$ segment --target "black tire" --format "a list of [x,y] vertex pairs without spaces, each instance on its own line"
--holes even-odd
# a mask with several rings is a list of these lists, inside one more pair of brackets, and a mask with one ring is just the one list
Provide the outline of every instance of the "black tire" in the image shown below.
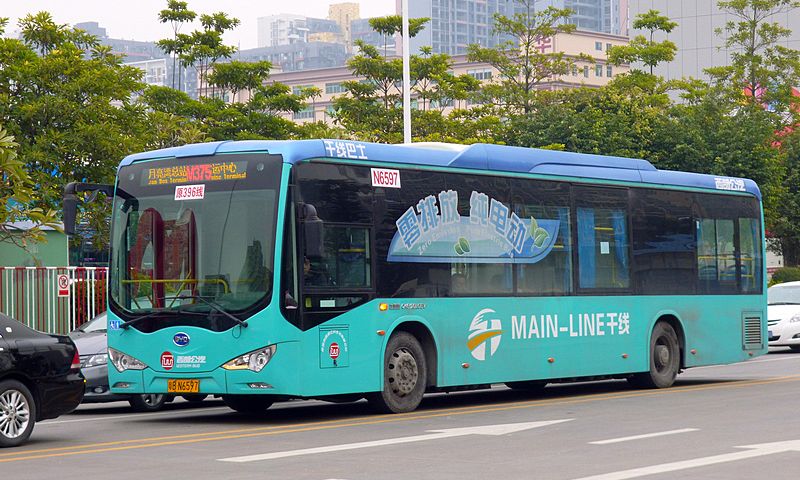
[[23,384],[14,380],[0,381],[0,448],[17,446],[28,440],[35,425],[37,410],[33,396],[28,388]]
[[138,394],[133,396],[128,400],[133,410],[137,412],[154,412],[162,409],[164,405],[168,400],[167,395],[161,394]]
[[187,401],[193,403],[199,403],[205,400],[208,396],[207,394],[192,394],[190,395],[182,395],[183,398]]
[[426,359],[422,348],[419,342],[412,334],[405,332],[397,332],[389,338],[384,357],[384,378],[382,391],[371,393],[368,397],[369,404],[377,411],[384,413],[405,413],[415,410],[421,402],[426,388],[427,370]]
[[230,408],[240,413],[251,415],[259,415],[264,414],[273,402],[267,395],[223,395],[222,398],[225,404]]
[[677,334],[672,326],[665,322],[658,322],[653,329],[650,341],[650,371],[636,374],[627,379],[631,384],[640,388],[666,388],[672,386],[680,369],[681,351]]
[[528,393],[537,394],[542,393],[547,384],[547,381],[518,381],[516,382],[506,382],[505,385],[509,388],[516,391],[523,391]]

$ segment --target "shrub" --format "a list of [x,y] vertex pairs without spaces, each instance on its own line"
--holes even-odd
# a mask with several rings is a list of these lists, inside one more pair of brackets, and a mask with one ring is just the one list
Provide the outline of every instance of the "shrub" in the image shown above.
[[800,267],[781,267],[776,270],[773,274],[770,282],[770,286],[775,284],[787,282],[792,281],[800,281]]

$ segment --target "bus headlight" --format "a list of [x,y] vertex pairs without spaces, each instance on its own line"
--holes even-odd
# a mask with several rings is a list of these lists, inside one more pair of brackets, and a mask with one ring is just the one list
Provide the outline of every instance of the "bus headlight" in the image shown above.
[[108,348],[108,354],[111,362],[119,372],[123,372],[126,370],[142,370],[148,367],[147,365],[141,361],[131,356],[116,350],[112,348]]
[[274,355],[276,350],[276,345],[271,345],[247,353],[231,360],[222,365],[222,368],[229,370],[243,370],[247,369],[256,372],[260,372],[269,362]]

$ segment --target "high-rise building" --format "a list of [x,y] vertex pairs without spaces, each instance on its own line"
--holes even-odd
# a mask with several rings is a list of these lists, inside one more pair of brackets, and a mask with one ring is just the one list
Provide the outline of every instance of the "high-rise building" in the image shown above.
[[568,8],[574,12],[569,20],[579,30],[606,33],[614,35],[627,35],[627,6],[628,0],[534,0],[534,6],[538,10],[551,6],[561,9]]
[[318,41],[329,42],[343,42],[340,26],[335,21],[327,19],[320,19],[291,14],[282,14],[263,17],[258,17],[257,22],[257,39],[258,47],[273,47]]
[[360,7],[358,3],[347,2],[347,3],[332,4],[329,7],[328,19],[334,21],[340,28],[343,40],[349,54],[352,50],[353,37],[352,34],[352,22],[356,20],[360,19]]
[[367,44],[375,46],[380,52],[386,56],[392,56],[397,54],[396,43],[393,37],[384,35],[374,30],[369,23],[369,19],[356,19],[351,22],[351,34],[352,40],[351,44],[357,40],[360,40]]
[[[658,32],[655,37],[656,42],[668,39],[675,43],[678,49],[674,60],[657,66],[653,73],[669,79],[679,79],[683,77],[707,78],[703,70],[710,67],[729,65],[732,50],[724,48],[725,35],[715,35],[715,29],[724,29],[726,22],[738,20],[717,7],[717,0],[629,0],[629,15],[632,23],[636,16],[655,9],[679,25],[669,34]],[[800,50],[800,8],[784,10],[770,17],[766,21],[775,22],[792,31],[791,36],[778,42],[785,47]],[[647,31],[631,30],[631,37],[638,35],[650,35]]]
[[123,62],[141,69],[145,72],[143,79],[144,83],[160,86],[167,86],[181,90],[193,98],[197,98],[197,73],[193,67],[184,67],[177,62],[173,65],[172,56],[166,53],[154,42],[109,38],[105,28],[100,27],[99,22],[88,22],[76,23],[74,27],[96,36],[101,44],[111,47],[112,53],[122,56]]
[[[575,12],[569,21],[577,25],[577,30],[604,33],[615,35],[627,35],[627,0],[532,0],[527,6],[515,0],[415,0],[409,3],[409,16],[413,18],[428,17],[430,21],[424,30],[410,40],[411,52],[417,52],[421,46],[430,45],[435,53],[446,53],[454,55],[467,53],[468,44],[478,44],[485,47],[493,47],[504,41],[509,40],[494,33],[494,13],[511,17],[515,12],[526,13],[529,6],[532,11],[539,11],[551,6],[558,8],[570,8]],[[400,13],[400,0],[396,12]]]

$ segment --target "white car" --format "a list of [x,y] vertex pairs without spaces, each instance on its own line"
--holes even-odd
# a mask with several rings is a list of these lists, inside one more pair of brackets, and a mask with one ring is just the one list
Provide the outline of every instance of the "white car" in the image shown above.
[[768,289],[768,330],[769,346],[788,346],[794,351],[800,351],[800,281],[777,284]]

